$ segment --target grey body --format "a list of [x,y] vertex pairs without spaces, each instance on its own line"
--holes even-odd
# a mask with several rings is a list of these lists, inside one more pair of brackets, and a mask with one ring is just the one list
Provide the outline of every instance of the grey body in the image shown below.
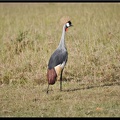
[[52,55],[49,61],[48,65],[48,69],[51,69],[58,65],[63,63],[64,61],[66,65],[66,63],[68,58],[68,54],[67,50],[59,49],[57,49]]

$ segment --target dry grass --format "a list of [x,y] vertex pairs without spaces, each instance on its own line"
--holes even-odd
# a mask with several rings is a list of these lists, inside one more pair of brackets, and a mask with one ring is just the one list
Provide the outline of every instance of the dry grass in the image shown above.
[[[86,88],[82,85],[77,84],[79,83],[74,83],[74,88],[73,86],[73,82],[63,82],[64,88],[64,89],[61,93],[58,89],[59,84],[57,82],[53,88],[52,87],[48,94],[46,94],[46,85],[39,85],[27,84],[23,86],[10,85],[8,86],[2,86],[0,89],[3,92],[0,92],[1,99],[0,102],[1,106],[0,107],[0,116],[3,117],[118,117],[120,116],[120,112],[119,107],[120,109],[120,104],[119,99],[120,99],[119,95],[120,89],[119,90],[119,85],[109,86],[100,87]],[[78,89],[75,88],[77,87]]]
[[[0,73],[1,95],[3,96],[0,101],[2,106],[0,112],[1,110],[0,116],[39,116],[43,117],[56,116],[120,116],[118,101],[118,97],[120,78],[120,46],[119,42],[120,38],[120,12],[120,3],[110,4],[101,3],[97,4],[93,4],[75,3],[76,4],[49,3],[45,4],[41,3],[36,4],[18,3],[0,3],[0,15],[1,13],[0,22],[0,57]],[[63,23],[66,19],[70,19],[74,27],[69,29],[66,35],[66,43],[69,54],[67,64],[64,70],[63,76],[64,80],[63,89],[68,91],[64,93],[56,92],[56,90],[59,90],[59,81],[53,86],[53,91],[50,92],[54,93],[46,96],[44,92],[40,92],[46,88],[47,81],[46,80],[46,74],[48,61],[50,56],[55,49],[58,45],[61,36]],[[107,99],[109,101],[104,103],[105,95],[103,94],[107,94],[105,85],[113,85],[112,87],[108,87],[108,90],[112,88],[115,94],[108,93],[111,99]],[[98,98],[95,101],[94,95],[95,93],[96,97],[99,92],[102,100],[99,107],[96,103],[100,102]],[[75,97],[75,99],[73,106],[67,107],[73,101],[70,99]],[[102,110],[105,112],[94,112],[97,110]],[[89,99],[87,103],[85,101],[90,94]],[[34,97],[36,102],[31,101]],[[41,104],[40,101],[46,101]],[[76,98],[80,94],[81,97]],[[51,102],[48,102],[49,98]],[[86,108],[83,108],[85,104]],[[115,107],[111,106],[115,104]],[[79,103],[80,107],[77,106]],[[66,105],[66,100],[68,102]],[[91,101],[93,102],[91,106]],[[85,88],[85,90],[81,89]],[[31,102],[27,102],[30,100]],[[35,86],[40,85],[37,87]],[[91,88],[93,89],[86,89]]]

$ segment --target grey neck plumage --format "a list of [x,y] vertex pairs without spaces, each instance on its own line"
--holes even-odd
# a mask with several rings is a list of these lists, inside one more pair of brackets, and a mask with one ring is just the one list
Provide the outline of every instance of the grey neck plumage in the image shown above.
[[66,49],[65,38],[65,26],[64,24],[63,29],[61,38],[58,48],[61,49]]

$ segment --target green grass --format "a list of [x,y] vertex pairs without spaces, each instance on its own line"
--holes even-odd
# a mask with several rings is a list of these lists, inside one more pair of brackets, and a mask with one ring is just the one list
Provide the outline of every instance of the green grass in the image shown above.
[[[120,14],[120,3],[47,3],[0,3],[0,41],[0,104],[0,116],[22,116],[59,117],[76,117],[103,116],[120,117],[120,102],[118,102],[120,98],[118,95],[119,91],[120,77]],[[45,92],[47,85],[46,74],[48,61],[51,55],[58,45],[61,37],[62,32],[63,20],[68,15],[73,25],[66,34],[66,44],[69,54],[67,63],[63,73],[63,92],[59,92],[59,82],[58,80],[54,86],[50,86],[50,92],[47,96]]]

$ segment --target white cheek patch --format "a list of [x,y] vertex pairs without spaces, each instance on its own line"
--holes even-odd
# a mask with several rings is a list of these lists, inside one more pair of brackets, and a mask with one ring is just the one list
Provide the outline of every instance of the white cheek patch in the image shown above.
[[66,26],[69,27],[71,25],[68,23],[66,23]]

